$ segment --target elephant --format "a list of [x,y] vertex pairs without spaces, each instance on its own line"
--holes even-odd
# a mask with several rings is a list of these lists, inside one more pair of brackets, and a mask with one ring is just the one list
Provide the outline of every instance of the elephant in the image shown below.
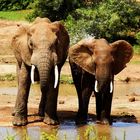
[[96,122],[102,124],[106,124],[111,125],[112,123],[111,112],[112,100],[114,88],[114,76],[120,72],[126,67],[126,63],[128,63],[131,59],[133,55],[133,51],[132,47],[127,41],[123,40],[119,40],[112,43],[108,43],[106,39],[102,38],[98,39],[92,37],[90,38],[83,39],[76,44],[69,48],[69,60],[73,79],[78,96],[78,101],[79,107],[76,119],[76,123],[85,123],[87,122],[88,112],[88,107],[91,94],[94,92],[96,104]]
[[38,17],[32,24],[28,25],[18,25],[17,30],[12,39],[11,44],[17,63],[18,91],[15,106],[14,113],[14,117],[12,122],[14,126],[23,126],[29,123],[27,117],[28,112],[27,105],[30,87],[31,83],[35,83],[35,79],[40,81],[41,97],[38,114],[44,118],[43,122],[49,125],[55,125],[59,123],[57,115],[57,101],[59,84],[60,76],[61,69],[66,59],[68,54],[69,42],[69,37],[68,33],[63,25],[60,21],[51,22],[48,18],[42,18]]

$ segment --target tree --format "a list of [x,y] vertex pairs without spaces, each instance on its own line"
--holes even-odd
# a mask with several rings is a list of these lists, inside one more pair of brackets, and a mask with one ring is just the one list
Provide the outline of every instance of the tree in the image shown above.
[[134,2],[136,1],[124,0],[105,0],[95,5],[83,8],[76,9],[74,12],[69,15],[65,21],[65,25],[68,29],[69,33],[71,37],[71,42],[74,43],[80,40],[80,39],[90,35],[95,37],[98,38],[105,38],[110,42],[112,42],[119,39],[124,39],[133,44],[137,43],[136,42],[136,38],[135,35],[139,32],[140,26],[140,3]]
[[15,0],[0,0],[0,11],[13,10],[19,10],[26,9],[30,4],[34,2],[34,0],[17,0],[19,1]]
[[37,0],[37,2],[34,13],[35,18],[36,16],[47,17],[53,21],[58,20],[65,19],[70,12],[79,7],[80,7],[80,5],[84,2],[81,0]]

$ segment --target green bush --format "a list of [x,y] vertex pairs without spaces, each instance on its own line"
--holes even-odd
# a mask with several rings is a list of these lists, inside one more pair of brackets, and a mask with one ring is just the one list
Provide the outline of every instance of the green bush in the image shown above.
[[67,27],[72,39],[72,43],[73,43],[78,40],[79,40],[85,36],[90,35],[94,36],[97,38],[105,38],[109,41],[111,42],[120,39],[124,39],[128,41],[133,44],[135,44],[136,40],[135,36],[138,31],[140,28],[140,3],[136,3],[135,1],[125,0],[107,0],[105,1],[99,3],[99,4],[84,8],[76,9],[73,13],[69,15],[65,21],[65,26]]
[[136,40],[136,44],[133,46],[135,54],[140,54],[140,32],[138,32],[138,34],[137,32],[135,36]]
[[15,0],[1,0],[0,3],[0,11],[4,11],[8,10],[12,11],[13,10],[21,10],[31,8],[33,7],[34,0],[17,0],[19,1]]
[[31,18],[39,16],[42,17],[48,17],[51,21],[52,19],[52,21],[65,19],[67,17],[68,13],[72,11],[81,5],[83,0],[36,0],[35,9],[35,10],[31,16],[31,17],[28,18],[33,19]]

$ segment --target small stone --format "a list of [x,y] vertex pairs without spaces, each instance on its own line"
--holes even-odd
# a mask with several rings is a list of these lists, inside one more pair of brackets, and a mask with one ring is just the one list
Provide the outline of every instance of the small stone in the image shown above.
[[59,103],[60,104],[64,104],[66,102],[64,100],[60,100]]
[[135,102],[136,101],[135,97],[130,97],[129,100],[129,102]]
[[127,77],[123,80],[127,83],[130,82],[131,78],[129,77]]

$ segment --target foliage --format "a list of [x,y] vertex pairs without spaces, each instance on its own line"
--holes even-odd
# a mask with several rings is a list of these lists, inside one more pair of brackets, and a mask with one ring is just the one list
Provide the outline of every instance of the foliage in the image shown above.
[[21,10],[29,8],[32,8],[33,6],[34,0],[17,0],[19,1],[15,0],[1,0],[0,3],[0,11],[13,10]]
[[65,19],[67,17],[68,13],[72,11],[81,5],[83,0],[72,0],[74,1],[68,0],[44,0],[46,1],[42,0],[36,0],[36,3],[35,10],[31,16],[32,17],[30,18],[39,16],[42,17],[47,17],[53,21],[58,20]]
[[[84,37],[84,33],[94,36],[96,36],[96,38],[105,38],[109,41],[114,41],[120,39],[124,39],[134,44],[136,41],[135,35],[138,31],[140,27],[140,3],[136,3],[135,1],[125,0],[108,0],[101,2],[97,5],[94,5],[89,7],[76,9],[73,13],[69,15],[65,21],[65,24],[68,29],[72,39],[76,38],[76,41],[79,40]],[[78,40],[77,37],[77,33],[78,35]],[[75,42],[75,41],[72,41],[72,43]]]
[[136,40],[136,44],[133,46],[135,54],[140,54],[140,30],[137,34],[136,32],[135,38]]
[[136,36],[136,42],[139,46],[140,44],[140,30],[137,34],[136,32],[135,38]]
[[90,8],[82,8],[76,9],[73,13],[68,16],[64,23],[64,24],[66,27],[68,31],[70,36],[70,40],[71,44],[75,44],[75,43],[83,38],[88,38],[86,37],[94,36],[91,32],[90,35],[87,31],[90,27],[92,23],[93,17],[95,11],[89,7]]

